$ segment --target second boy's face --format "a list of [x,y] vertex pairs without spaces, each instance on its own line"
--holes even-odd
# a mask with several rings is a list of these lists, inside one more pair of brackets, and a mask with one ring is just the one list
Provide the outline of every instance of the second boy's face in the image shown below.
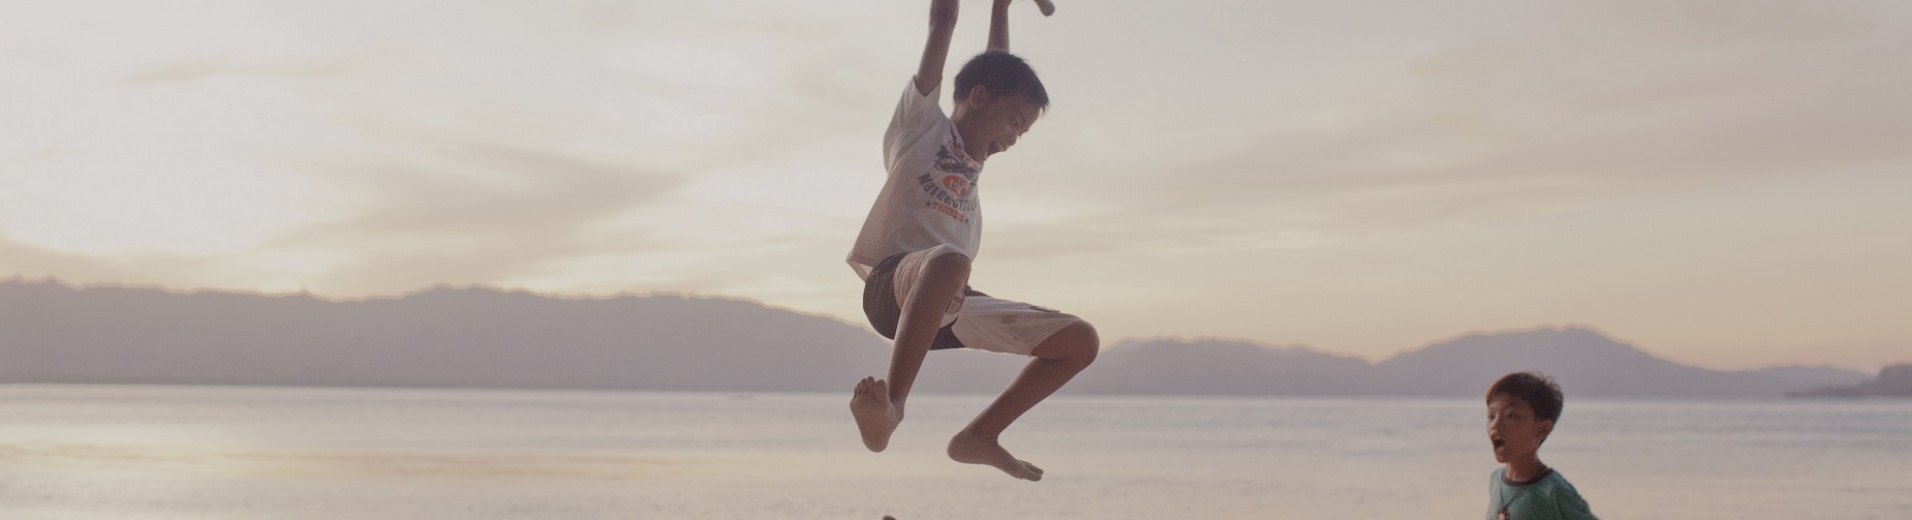
[[1487,403],[1488,418],[1487,427],[1489,439],[1492,444],[1496,461],[1502,463],[1534,456],[1542,442],[1551,430],[1553,422],[1536,419],[1532,406],[1524,400],[1513,396],[1502,394],[1493,396]]
[[956,123],[964,141],[965,152],[974,160],[979,162],[986,161],[988,157],[1006,150],[1016,144],[1022,134],[1027,132],[1040,114],[1040,109],[1025,96],[1020,93],[1004,96],[990,96],[984,93],[980,96],[972,96],[966,100],[965,113]]

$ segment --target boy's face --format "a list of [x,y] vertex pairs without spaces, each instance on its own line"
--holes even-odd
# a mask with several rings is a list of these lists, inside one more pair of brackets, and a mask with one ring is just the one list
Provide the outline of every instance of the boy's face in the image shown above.
[[1505,394],[1498,394],[1487,400],[1487,431],[1497,462],[1505,463],[1534,455],[1553,427],[1553,420],[1538,420],[1531,405],[1523,399]]
[[965,152],[971,159],[980,162],[986,161],[988,157],[1006,150],[1016,144],[1022,134],[1028,131],[1040,114],[1040,109],[1022,93],[1000,96],[991,95],[984,87],[976,86],[964,97],[952,119],[963,139]]

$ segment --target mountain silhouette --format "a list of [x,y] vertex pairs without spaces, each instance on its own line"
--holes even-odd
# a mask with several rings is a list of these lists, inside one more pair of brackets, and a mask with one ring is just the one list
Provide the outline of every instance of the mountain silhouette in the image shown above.
[[209,292],[183,294],[151,289],[107,288],[74,289],[55,283],[0,282],[0,382],[550,388],[773,391],[818,390],[815,380],[832,381],[845,388],[880,367],[881,358],[870,354],[888,349],[880,338],[836,320],[775,309],[744,301],[674,296],[628,296],[600,299],[567,299],[485,289],[437,288],[401,298],[335,302],[303,296],[270,296]]
[[1912,363],[1884,367],[1876,377],[1850,386],[1825,386],[1791,395],[1805,397],[1845,397],[1849,398],[1868,397],[1912,397]]
[[1683,365],[1657,357],[1588,328],[1569,327],[1498,333],[1473,334],[1419,348],[1377,363],[1295,347],[1274,348],[1221,340],[1157,340],[1124,342],[1110,349],[1064,391],[1135,394],[1480,396],[1493,381],[1512,371],[1537,371],[1553,377],[1572,396],[1611,398],[1775,398],[1813,387],[1854,383],[1865,378],[1863,373],[1824,367],[1780,367],[1748,371],[1718,371]]
[[1365,360],[1316,352],[1305,347],[1266,347],[1247,343],[1222,340],[1202,340],[1150,339],[1122,342],[1100,355],[1095,365],[1078,376],[1066,389],[1072,392],[1097,393],[1194,395],[1360,395],[1385,393],[1365,386],[1372,367]]
[[1544,328],[1525,332],[1471,335],[1431,345],[1378,363],[1376,380],[1390,386],[1391,393],[1431,395],[1473,395],[1483,393],[1487,385],[1508,372],[1530,370],[1545,373],[1577,395],[1608,397],[1779,397],[1801,388],[1864,377],[1861,373],[1834,369],[1795,367],[1754,371],[1718,371],[1677,364],[1587,328]]
[[[439,287],[397,298],[333,301],[302,295],[267,295],[113,287],[73,288],[58,282],[0,281],[0,383],[171,384],[521,388],[769,392],[774,391],[847,392],[860,377],[882,374],[888,365],[889,343],[863,326],[738,300],[667,295],[566,298],[492,289]],[[1139,339],[1120,342],[1106,349],[1097,362],[1063,390],[1071,394],[1210,395],[1411,395],[1474,396],[1507,371],[1538,370],[1553,376],[1575,397],[1769,398],[1820,387],[1858,384],[1867,375],[1838,369],[1798,367],[1726,372],[1679,365],[1585,328],[1547,328],[1520,332],[1470,335],[1426,346],[1377,363],[1296,346],[1272,347],[1226,340]],[[996,393],[1014,377],[1028,358],[977,351],[937,351],[927,362],[916,387],[927,392]]]

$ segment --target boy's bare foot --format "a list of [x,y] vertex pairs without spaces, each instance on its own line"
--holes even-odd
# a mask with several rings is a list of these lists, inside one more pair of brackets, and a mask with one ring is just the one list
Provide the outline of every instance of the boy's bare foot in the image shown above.
[[946,451],[953,460],[964,463],[989,465],[1003,471],[1016,478],[1038,482],[1043,477],[1043,470],[1033,464],[1017,459],[996,442],[981,440],[966,429],[952,438]]
[[1049,0],[1034,0],[1041,12],[1045,16],[1051,16],[1054,14],[1055,8],[1054,4]]
[[850,407],[866,448],[874,452],[882,452],[901,419],[897,409],[890,400],[887,382],[867,376],[856,385]]

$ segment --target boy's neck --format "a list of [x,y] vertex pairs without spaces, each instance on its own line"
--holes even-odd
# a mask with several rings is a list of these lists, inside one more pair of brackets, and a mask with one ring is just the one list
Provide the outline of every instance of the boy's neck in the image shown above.
[[960,159],[972,164],[979,165],[984,164],[984,161],[975,159],[968,151],[968,139],[963,135],[961,126],[957,126],[952,133],[954,134],[957,144],[953,152],[960,155]]
[[1507,479],[1516,482],[1525,482],[1530,481],[1544,474],[1547,469],[1546,465],[1541,462],[1536,455],[1532,455],[1511,460],[1506,463],[1505,475]]

